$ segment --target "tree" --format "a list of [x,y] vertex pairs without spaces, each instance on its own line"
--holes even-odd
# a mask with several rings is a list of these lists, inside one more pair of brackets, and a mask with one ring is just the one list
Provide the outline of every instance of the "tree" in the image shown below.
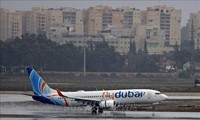
[[119,53],[115,52],[114,47],[110,47],[104,40],[104,42],[96,43],[95,48],[96,49],[89,51],[88,49],[87,52],[87,71],[94,71],[103,72],[107,72],[122,71],[122,70],[124,67],[124,60],[122,56]]
[[128,66],[128,71],[131,72],[135,71],[136,67],[136,58],[135,60],[136,56],[136,50],[135,41],[132,41],[132,39],[130,39],[130,47],[129,51],[127,55],[128,64],[127,68]]
[[66,44],[61,45],[56,48],[56,52],[57,52],[56,56],[57,66],[57,70],[62,71],[81,71],[83,65],[82,64],[83,59],[82,54],[80,48],[75,47],[74,45],[70,43],[66,43]]
[[134,54],[136,54],[136,50],[135,41],[133,40],[134,41],[130,40],[130,50],[129,51]]
[[193,51],[192,54],[192,60],[193,60],[200,63],[200,49],[197,49]]
[[148,54],[147,43],[146,39],[144,42],[144,53],[147,54]]

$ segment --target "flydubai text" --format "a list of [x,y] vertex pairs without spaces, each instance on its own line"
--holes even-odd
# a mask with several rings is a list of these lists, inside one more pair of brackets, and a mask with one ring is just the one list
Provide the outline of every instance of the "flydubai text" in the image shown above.
[[124,92],[120,91],[115,93],[115,98],[132,98],[136,97],[134,98],[142,97],[144,97],[142,96],[146,93],[145,92],[139,91],[133,91],[135,92],[131,91],[122,91]]

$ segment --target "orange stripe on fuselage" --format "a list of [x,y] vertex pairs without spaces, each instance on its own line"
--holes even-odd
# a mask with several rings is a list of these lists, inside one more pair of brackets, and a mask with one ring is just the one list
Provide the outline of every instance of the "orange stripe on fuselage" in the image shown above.
[[68,106],[68,102],[67,102],[66,98],[63,97],[64,101],[66,106]]

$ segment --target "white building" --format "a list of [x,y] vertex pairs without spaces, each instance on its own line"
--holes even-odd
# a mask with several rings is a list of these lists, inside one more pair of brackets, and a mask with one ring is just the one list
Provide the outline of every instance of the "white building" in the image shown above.
[[195,43],[194,46],[195,49],[200,48],[200,11],[196,12],[198,13],[192,13],[190,14],[189,25],[189,33],[191,40],[193,39]]
[[146,38],[147,44],[148,54],[163,54],[164,52],[168,52],[173,51],[173,47],[167,47],[164,45],[165,37],[165,33],[164,35],[165,31],[163,30],[159,30],[156,28],[152,29],[146,29]]
[[174,7],[168,7],[164,5],[165,6],[160,6],[148,7],[147,10],[147,25],[151,27],[152,28],[158,28],[160,30],[164,30],[165,32],[165,45],[167,46],[180,45],[181,43],[181,10],[173,8]]
[[74,35],[66,35],[68,36],[63,35],[60,35],[56,36],[51,36],[51,38],[50,39],[54,41],[59,43],[60,44],[71,43],[78,47],[80,47],[87,46],[87,47],[91,45],[95,48],[95,44],[101,42],[105,41],[106,43],[107,41],[108,45],[114,47],[115,51],[120,53],[122,55],[126,55],[128,53],[130,45],[130,38],[128,37],[111,37],[95,36],[90,36]]
[[1,8],[0,9],[0,40],[5,41],[7,38],[8,40],[8,17],[9,11],[7,9]]
[[163,54],[165,52],[173,51],[173,48],[168,46],[165,46],[165,42],[166,38],[165,37],[165,33],[164,35],[165,31],[163,30],[159,30],[157,27],[151,28],[152,26],[143,25],[140,25],[136,28],[135,39],[136,48],[137,52],[139,50],[143,50],[144,48],[144,43],[146,39],[147,44],[148,54]]
[[135,29],[129,28],[111,28],[113,29],[102,30],[100,34],[103,35],[111,35],[117,37],[126,37],[135,36]]

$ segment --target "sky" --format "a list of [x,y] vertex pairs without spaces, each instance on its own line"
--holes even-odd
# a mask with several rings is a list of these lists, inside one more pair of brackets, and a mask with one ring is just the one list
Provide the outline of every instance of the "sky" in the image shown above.
[[137,9],[144,10],[146,10],[147,7],[149,7],[157,5],[165,5],[169,7],[173,7],[176,9],[181,9],[182,11],[182,21],[181,25],[184,26],[186,25],[187,21],[189,18],[189,14],[193,12],[193,13],[197,13],[197,11],[200,11],[200,0],[0,0],[0,6],[1,8],[5,8],[13,12],[17,10],[21,10],[22,11],[27,10],[31,10],[32,7],[40,7],[53,8],[68,7],[72,7],[80,9],[85,9],[91,7],[89,6],[102,5],[106,5],[110,6],[114,8],[125,6],[133,7]]

